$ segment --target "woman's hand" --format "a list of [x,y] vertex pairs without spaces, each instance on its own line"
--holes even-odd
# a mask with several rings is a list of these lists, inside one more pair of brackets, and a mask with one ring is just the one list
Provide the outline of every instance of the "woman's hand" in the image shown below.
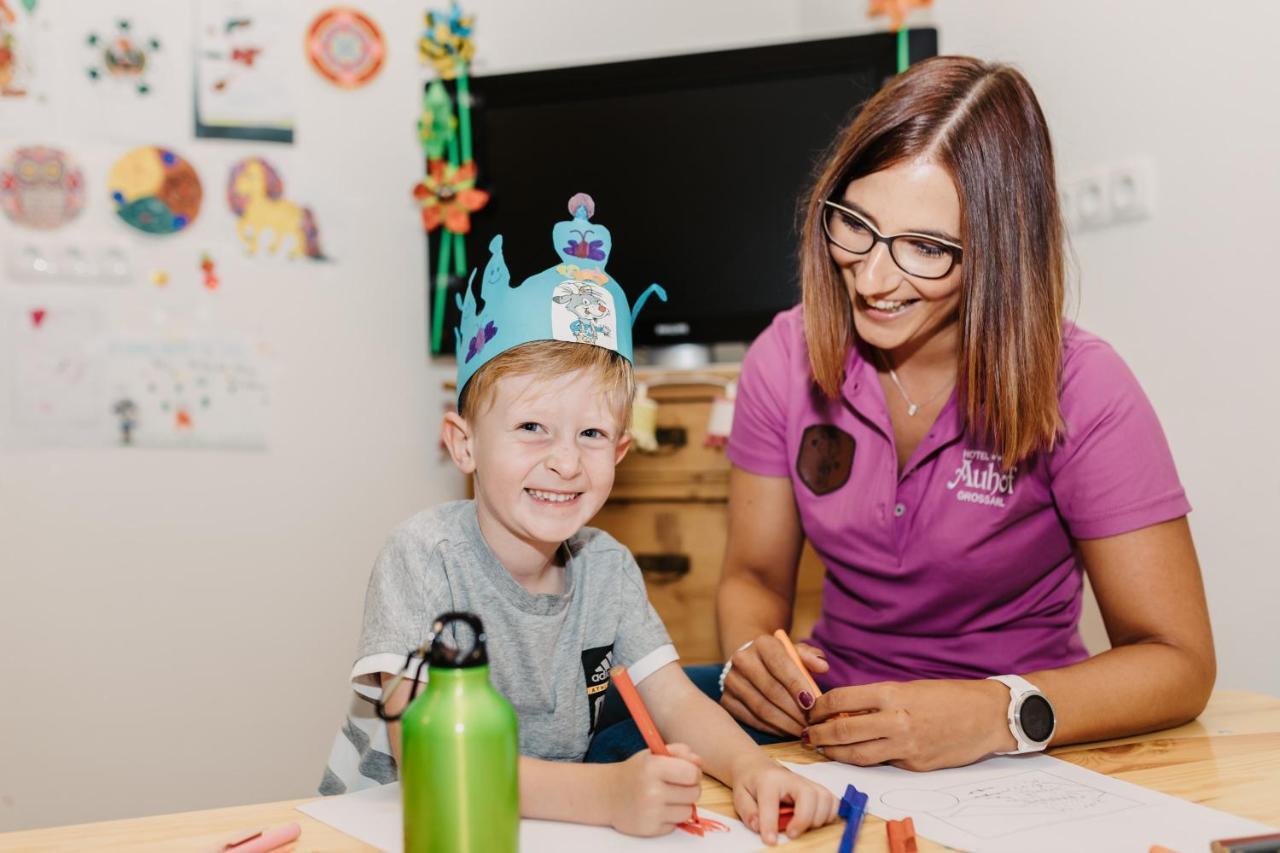
[[733,800],[735,809],[744,824],[759,834],[766,844],[776,844],[778,837],[777,827],[779,808],[783,802],[793,805],[793,815],[786,831],[787,836],[794,839],[807,830],[825,825],[837,819],[839,802],[828,790],[788,770],[773,760],[751,756],[745,759],[746,766],[733,769]]
[[1011,750],[1017,746],[1006,722],[1010,691],[1001,682],[982,680],[923,680],[907,682],[885,682],[834,689],[819,698],[809,713],[810,724],[801,740],[831,759],[860,766],[888,763],[907,770],[921,771],[969,764],[995,752]]
[[[814,705],[815,699],[808,681],[792,661],[780,640],[769,633],[756,637],[750,646],[734,653],[721,698],[721,705],[736,719],[759,730],[778,735],[799,736],[806,723],[806,712]],[[802,643],[795,645],[806,668],[812,673],[824,673],[830,667],[820,650]]]

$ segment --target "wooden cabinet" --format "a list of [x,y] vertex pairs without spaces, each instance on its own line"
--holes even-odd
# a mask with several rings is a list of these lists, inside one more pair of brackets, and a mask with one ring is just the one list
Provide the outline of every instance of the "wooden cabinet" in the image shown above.
[[[648,393],[659,405],[657,419],[660,447],[655,453],[632,451],[618,468],[612,496],[591,524],[609,532],[635,554],[644,574],[650,599],[664,621],[685,664],[721,662],[716,623],[716,594],[726,542],[729,464],[722,448],[705,446],[706,428],[714,400],[723,388],[692,376],[683,384],[670,384],[673,374],[640,371],[642,381],[660,376],[664,384],[652,386]],[[806,637],[821,608],[822,565],[813,551],[806,544],[799,571],[792,634]],[[732,378],[737,370],[718,369],[713,376]]]

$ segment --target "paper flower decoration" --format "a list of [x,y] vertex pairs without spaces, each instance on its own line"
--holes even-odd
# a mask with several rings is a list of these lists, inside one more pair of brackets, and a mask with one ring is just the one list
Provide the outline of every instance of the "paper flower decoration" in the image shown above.
[[454,79],[459,70],[459,64],[468,64],[475,55],[475,45],[472,36],[474,17],[463,15],[457,2],[453,2],[448,14],[429,10],[425,14],[425,29],[419,41],[420,56],[423,62],[433,65],[442,78],[448,80]]
[[429,232],[436,229],[443,223],[445,230],[457,234],[467,234],[470,230],[470,214],[483,208],[489,200],[489,193],[475,188],[476,166],[472,160],[455,167],[443,161],[433,161],[425,178],[414,187],[413,194],[421,205],[424,228]]
[[429,161],[443,159],[450,137],[457,132],[458,122],[454,112],[452,101],[443,83],[438,79],[428,85],[423,98],[423,107],[418,126],[420,142]]
[[888,16],[890,20],[890,29],[896,31],[901,29],[905,18],[912,9],[919,8],[925,8],[932,5],[932,0],[869,0],[868,17]]

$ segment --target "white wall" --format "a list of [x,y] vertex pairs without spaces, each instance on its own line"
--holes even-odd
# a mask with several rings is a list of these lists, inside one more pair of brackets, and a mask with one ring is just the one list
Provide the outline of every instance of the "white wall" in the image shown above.
[[[264,453],[49,450],[0,454],[0,830],[303,796],[314,788],[347,695],[346,680],[369,566],[388,528],[419,507],[457,494],[461,484],[434,449],[442,380],[450,371],[425,359],[423,240],[406,196],[421,167],[414,134],[420,73],[414,52],[420,5],[371,0],[362,4],[393,37],[387,69],[370,88],[344,95],[304,72],[292,185],[331,220],[336,265],[329,271],[226,260],[224,273],[246,283],[226,290],[225,315],[258,325],[277,352],[272,449]],[[1238,449],[1264,446],[1278,409],[1274,371],[1280,345],[1267,333],[1279,304],[1262,231],[1277,197],[1275,87],[1280,65],[1266,40],[1279,24],[1280,9],[1262,2],[1234,6],[1232,19],[1207,20],[1177,4],[938,1],[943,50],[1017,61],[1036,86],[1053,127],[1064,174],[1132,155],[1151,155],[1159,169],[1159,206],[1150,222],[1079,237],[1083,324],[1109,338],[1133,365],[1163,419],[1189,491],[1219,639],[1222,684],[1280,693],[1280,670],[1263,627],[1280,599],[1276,541],[1266,536],[1280,483],[1275,457]],[[469,3],[480,19],[478,73],[842,34],[867,29],[860,3],[831,0],[676,3],[487,2]],[[231,161],[243,148],[159,138],[196,160]],[[325,3],[291,4],[296,32]],[[3,127],[3,148],[30,140],[20,128]],[[65,19],[77,6],[48,4],[49,13]],[[1129,44],[1141,27],[1152,35],[1146,45]],[[79,140],[50,138],[75,150]]]
[[1079,322],[1112,342],[1138,375],[1161,417],[1192,505],[1191,522],[1206,582],[1218,649],[1219,686],[1280,694],[1280,646],[1275,629],[1280,601],[1280,541],[1273,535],[1280,504],[1280,459],[1269,447],[1280,412],[1280,337],[1275,330],[1280,307],[1280,269],[1271,263],[1272,230],[1280,197],[1280,110],[1280,61],[1273,42],[1280,25],[1280,5],[1259,0],[1234,5],[1224,17],[1207,16],[1194,5],[1157,2],[1000,3],[993,0],[940,1],[936,14],[944,51],[1003,59],[1019,65],[1035,87],[1054,134],[1060,174],[1070,177],[1133,156],[1151,157],[1157,171],[1158,199],[1153,217],[1145,222],[1078,234],[1073,240],[1079,263]]
[[[423,168],[415,134],[422,71],[415,55],[423,4],[370,0],[361,4],[391,37],[387,67],[373,83],[355,93],[340,92],[301,66],[297,144],[291,147],[192,140],[188,131],[138,140],[170,145],[193,161],[207,180],[201,218],[188,232],[158,241],[131,236],[114,221],[100,190],[110,164],[127,146],[84,139],[66,121],[51,127],[11,124],[0,127],[0,151],[18,144],[56,143],[80,156],[90,183],[91,203],[77,223],[57,236],[106,232],[134,245],[140,281],[130,293],[114,295],[146,315],[163,297],[145,279],[152,268],[186,269],[212,240],[224,284],[217,296],[184,305],[261,334],[274,349],[273,444],[267,453],[118,450],[0,450],[0,830],[307,796],[313,792],[350,693],[345,680],[356,640],[369,567],[390,527],[423,506],[460,494],[461,480],[435,450],[447,365],[431,367],[426,356],[424,237],[408,194]],[[479,17],[477,73],[796,38],[794,8],[765,0],[728,4],[513,3],[468,3]],[[235,247],[219,181],[231,162],[257,150],[284,169],[287,194],[315,207],[332,266],[243,259]],[[71,44],[62,55],[75,74],[87,0],[38,6]],[[287,6],[298,41],[310,17],[329,4],[307,1]],[[0,219],[0,239],[7,246],[27,236]],[[184,51],[185,22],[164,48]],[[28,291],[0,277],[0,296]]]

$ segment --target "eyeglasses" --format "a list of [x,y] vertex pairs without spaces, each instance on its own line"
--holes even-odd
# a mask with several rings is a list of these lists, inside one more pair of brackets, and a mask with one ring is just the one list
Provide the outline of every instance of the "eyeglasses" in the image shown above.
[[925,279],[941,279],[949,274],[962,257],[964,249],[958,244],[921,234],[909,232],[888,236],[882,234],[859,214],[830,200],[824,201],[825,211],[823,222],[824,231],[828,240],[843,250],[859,255],[866,255],[880,242],[887,244],[891,257],[900,269],[909,275]]

